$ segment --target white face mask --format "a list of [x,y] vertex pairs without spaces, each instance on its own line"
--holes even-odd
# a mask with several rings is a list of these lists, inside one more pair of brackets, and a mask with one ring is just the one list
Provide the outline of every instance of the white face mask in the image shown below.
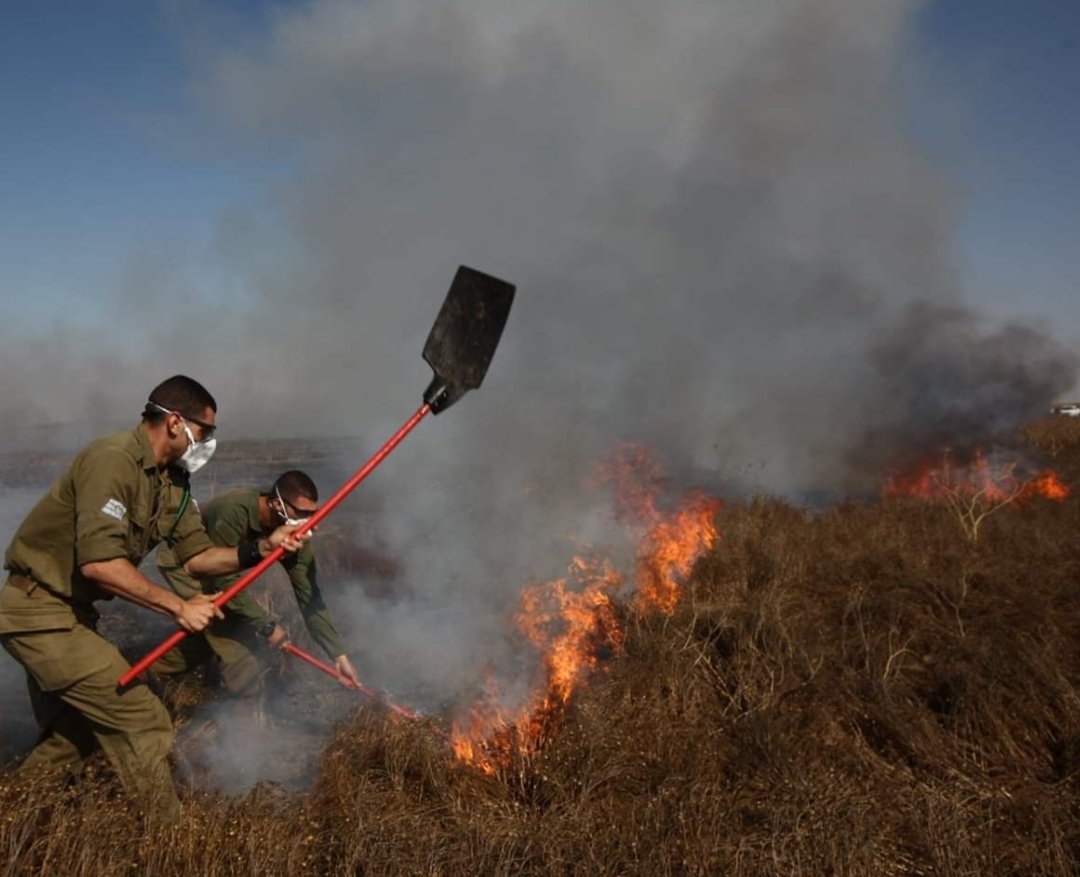
[[298,526],[310,519],[310,515],[304,518],[293,518],[288,515],[287,510],[287,506],[277,488],[275,488],[275,495],[279,503],[279,507],[275,511],[285,524],[291,526]]
[[178,414],[181,418],[185,434],[188,440],[188,445],[183,455],[175,462],[190,474],[194,474],[209,462],[216,448],[216,439],[212,437],[201,442],[196,442],[182,414],[150,401],[149,404],[166,414]]
[[201,442],[196,442],[188,426],[184,423],[183,428],[188,440],[188,446],[183,455],[177,460],[177,464],[191,474],[195,473],[209,462],[216,448],[216,438],[211,438]]

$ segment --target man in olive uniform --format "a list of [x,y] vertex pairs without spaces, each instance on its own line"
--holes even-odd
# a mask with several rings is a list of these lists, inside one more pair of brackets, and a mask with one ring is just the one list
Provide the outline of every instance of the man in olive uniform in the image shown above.
[[92,602],[117,596],[169,617],[184,631],[197,633],[222,614],[204,594],[185,600],[149,581],[136,567],[158,542],[168,541],[189,575],[221,576],[256,564],[278,545],[295,552],[305,540],[291,536],[293,528],[281,527],[269,537],[230,548],[214,547],[190,498],[189,475],[212,454],[217,404],[207,390],[195,380],[178,374],[152,391],[140,423],[133,429],[97,440],[81,451],[20,525],[6,552],[4,566],[10,573],[0,593],[0,644],[26,669],[30,698],[42,735],[20,769],[77,766],[100,745],[115,769],[126,791],[150,813],[173,821],[180,809],[166,761],[174,736],[167,710],[143,683],[119,689],[116,680],[130,668],[117,649],[95,631],[98,614]]
[[[214,620],[200,635],[189,637],[150,667],[152,672],[168,675],[182,673],[217,656],[223,686],[232,695],[252,694],[261,672],[259,660],[251,649],[261,635],[271,647],[280,647],[288,641],[287,634],[274,617],[256,601],[250,589],[242,592],[225,606],[225,619]],[[299,526],[317,510],[318,488],[307,474],[296,469],[280,474],[267,494],[251,489],[239,489],[220,494],[204,505],[202,512],[209,538],[218,546],[234,546],[246,539],[258,539],[282,524]],[[359,679],[328,613],[317,583],[316,562],[311,542],[305,543],[299,551],[283,558],[281,564],[287,573],[307,630],[345,678],[359,685]],[[158,570],[179,596],[190,599],[201,591],[223,592],[236,580],[236,576],[195,581],[184,569],[178,553],[163,546],[158,553]]]

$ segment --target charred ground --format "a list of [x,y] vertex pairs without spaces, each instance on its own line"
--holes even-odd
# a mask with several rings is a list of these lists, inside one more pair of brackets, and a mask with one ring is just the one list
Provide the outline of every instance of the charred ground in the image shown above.
[[[612,658],[579,693],[542,750],[488,775],[458,763],[435,731],[435,722],[396,722],[376,706],[358,705],[336,728],[321,754],[314,784],[294,793],[266,783],[243,797],[191,790],[180,826],[149,830],[127,808],[103,764],[73,787],[0,774],[0,874],[597,874],[1072,875],[1080,871],[1080,504],[1075,494],[1061,504],[1036,499],[989,516],[977,542],[969,540],[948,507],[900,498],[838,505],[816,513],[768,498],[725,505],[717,518],[720,542],[695,567],[686,595],[672,616],[637,615],[629,602],[617,608],[626,631],[624,655]],[[1080,473],[1080,425],[1057,419],[1028,427],[1026,437],[1075,489]]]

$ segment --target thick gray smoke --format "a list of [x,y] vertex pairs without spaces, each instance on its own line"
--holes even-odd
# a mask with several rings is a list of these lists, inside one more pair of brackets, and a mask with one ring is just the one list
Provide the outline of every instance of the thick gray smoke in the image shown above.
[[293,168],[261,204],[240,205],[221,219],[206,260],[224,296],[205,291],[179,252],[139,258],[116,297],[114,319],[138,321],[137,343],[87,359],[76,337],[45,346],[28,340],[0,348],[11,382],[2,404],[56,421],[79,417],[123,418],[137,411],[155,377],[182,371],[204,380],[219,399],[223,441],[234,435],[356,436],[356,465],[412,411],[429,376],[418,351],[456,267],[461,262],[516,282],[519,297],[484,389],[418,430],[351,503],[367,524],[357,535],[401,560],[392,595],[363,596],[365,583],[328,585],[328,600],[347,622],[362,672],[388,687],[437,701],[474,685],[479,667],[511,659],[504,618],[525,581],[561,575],[570,553],[584,544],[625,552],[607,502],[583,487],[596,461],[620,439],[643,440],[661,451],[677,471],[710,487],[787,493],[867,488],[896,450],[943,441],[955,429],[999,437],[1073,384],[1076,364],[1050,340],[1020,326],[986,326],[967,309],[952,266],[952,193],[907,133],[904,71],[909,60],[915,0],[603,0],[539,3],[522,0],[326,0],[282,7],[259,38],[236,46],[215,44],[196,20],[177,18],[190,35],[196,101],[225,121],[238,144]]
[[902,318],[884,332],[869,357],[881,380],[882,392],[870,418],[865,445],[852,455],[868,473],[880,473],[888,467],[903,469],[948,449],[962,454],[995,445],[1016,446],[1018,426],[1046,413],[1048,388],[1059,390],[1068,386],[1061,379],[1075,372],[1076,359],[1031,328],[1013,324],[989,329],[969,310],[916,301]]

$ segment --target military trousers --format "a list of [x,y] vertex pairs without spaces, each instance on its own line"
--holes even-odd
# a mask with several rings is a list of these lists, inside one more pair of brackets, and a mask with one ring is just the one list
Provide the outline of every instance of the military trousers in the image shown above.
[[[127,793],[148,812],[171,822],[179,817],[180,809],[167,760],[175,735],[166,708],[144,683],[118,690],[117,679],[131,667],[115,647],[96,632],[93,621],[69,611],[70,626],[0,633],[0,645],[26,669],[29,697],[40,731],[39,741],[20,766],[20,770],[76,767],[99,748],[103,749]],[[7,583],[0,593],[0,623],[6,631],[31,617],[51,618],[55,624],[62,618],[65,601],[38,585],[23,591]]]
[[[216,661],[222,685],[229,694],[236,696],[248,696],[257,693],[259,682],[266,668],[257,656],[258,637],[246,619],[231,613],[225,608],[225,619],[216,619],[201,633],[188,635],[182,642],[164,655],[150,667],[150,672],[166,676],[184,673],[208,662]],[[196,580],[184,572],[182,568],[169,568],[161,566],[159,570],[175,593],[184,600],[202,592]]]

